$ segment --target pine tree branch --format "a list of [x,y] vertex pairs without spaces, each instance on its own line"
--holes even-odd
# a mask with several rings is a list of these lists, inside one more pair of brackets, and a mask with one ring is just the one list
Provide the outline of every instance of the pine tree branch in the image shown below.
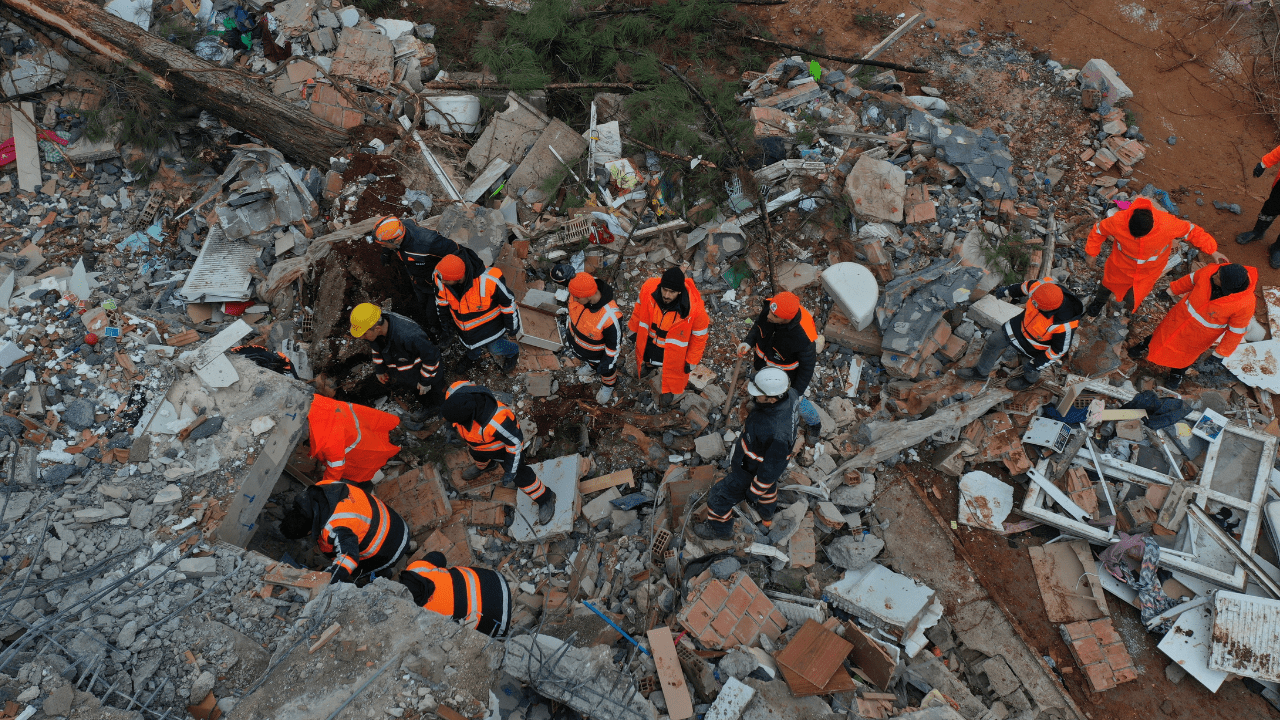
[[854,64],[878,67],[911,73],[926,74],[932,73],[930,69],[883,61],[840,56],[820,53],[801,47],[766,39],[756,36],[742,35],[741,38],[755,42],[785,49],[792,50],[816,57]]

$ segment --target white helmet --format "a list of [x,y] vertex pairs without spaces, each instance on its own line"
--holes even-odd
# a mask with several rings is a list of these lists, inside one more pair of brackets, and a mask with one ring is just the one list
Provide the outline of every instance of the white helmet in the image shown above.
[[766,367],[758,372],[753,380],[748,385],[748,392],[753,396],[779,397],[785,394],[790,386],[789,377],[785,371],[775,367]]

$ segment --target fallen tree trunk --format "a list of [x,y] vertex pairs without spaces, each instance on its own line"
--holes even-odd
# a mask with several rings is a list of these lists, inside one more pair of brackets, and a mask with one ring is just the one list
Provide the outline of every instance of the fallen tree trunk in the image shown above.
[[346,146],[349,137],[346,131],[271,93],[238,70],[218,67],[84,0],[0,0],[5,5],[49,27],[56,29],[82,45],[144,75],[153,75],[157,85],[171,92],[181,101],[202,108],[286,154],[311,164],[327,167],[329,160]]

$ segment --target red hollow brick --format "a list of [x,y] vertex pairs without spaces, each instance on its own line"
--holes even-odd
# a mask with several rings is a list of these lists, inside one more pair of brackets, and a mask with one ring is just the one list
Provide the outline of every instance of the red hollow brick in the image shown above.
[[760,591],[758,587],[751,578],[751,577],[743,573],[740,577],[738,585],[740,587],[750,594],[755,595],[759,593]]
[[761,622],[768,618],[770,614],[776,608],[767,596],[762,593],[757,595],[752,601],[749,607],[748,612],[750,616]]
[[700,594],[701,599],[713,613],[719,612],[723,606],[729,595],[723,584],[718,581],[713,581],[704,587]]
[[717,648],[722,646],[722,640],[709,625],[703,632],[697,635],[699,641],[705,648]]
[[1102,618],[1091,621],[1089,624],[1094,634],[1099,640],[1102,645],[1109,645],[1121,642],[1121,638],[1116,632],[1110,618]]
[[1110,689],[1115,686],[1113,674],[1109,666],[1104,663],[1097,663],[1083,667],[1083,671],[1088,679],[1093,689],[1100,692]]
[[1105,657],[1099,644],[1096,638],[1091,637],[1073,641],[1071,645],[1072,650],[1079,664],[1083,666],[1105,661]]
[[733,635],[742,645],[749,645],[754,642],[760,631],[760,624],[754,619],[749,616],[744,616],[738,623],[734,630]]
[[733,630],[740,617],[725,612],[721,612],[712,620],[711,627],[721,638],[727,641],[731,637]]
[[1127,667],[1114,671],[1113,677],[1116,684],[1132,681],[1137,679],[1137,671],[1132,667]]
[[1128,652],[1123,643],[1115,643],[1104,646],[1103,650],[1107,661],[1113,670],[1118,670],[1132,665],[1132,661]]
[[684,617],[681,621],[682,625],[693,635],[698,636],[710,625],[713,615],[703,601],[699,600],[693,604],[691,608],[686,612]]
[[787,626],[787,621],[780,611],[775,608],[771,613],[769,617],[772,622],[778,627],[780,631],[785,629]]
[[1073,640],[1097,635],[1088,621],[1079,621],[1062,626],[1062,630]]
[[737,587],[731,592],[725,605],[724,611],[730,613],[736,617],[741,617],[747,614],[752,601],[752,595],[741,587]]

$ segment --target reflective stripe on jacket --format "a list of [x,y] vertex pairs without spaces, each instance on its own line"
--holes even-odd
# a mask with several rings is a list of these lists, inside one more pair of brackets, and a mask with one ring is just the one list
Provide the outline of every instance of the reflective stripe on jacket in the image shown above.
[[702,298],[692,279],[685,278],[685,286],[690,302],[689,316],[683,317],[674,312],[662,313],[653,295],[657,292],[661,278],[655,277],[645,281],[628,324],[629,331],[637,334],[636,345],[637,373],[642,369],[646,345],[651,342],[663,348],[662,393],[681,394],[687,387],[689,375],[685,370],[685,364],[695,365],[700,362],[706,345],[709,323]]
[[1169,312],[1154,331],[1147,357],[1150,362],[1165,367],[1181,369],[1190,366],[1206,350],[1221,339],[1214,353],[1223,359],[1233,354],[1247,330],[1256,308],[1257,268],[1246,266],[1250,283],[1246,290],[1217,298],[1211,299],[1213,277],[1222,265],[1213,264],[1176,280],[1169,287],[1170,294],[1183,297]]
[[423,607],[429,611],[453,618],[463,625],[492,636],[505,635],[510,613],[511,597],[507,583],[500,574],[492,570],[459,566],[443,567],[434,562],[445,562],[439,552],[428,553],[427,559],[414,561],[406,567],[405,572],[412,572],[430,583],[431,593]]
[[[1102,284],[1122,300],[1132,288],[1136,310],[1163,274],[1175,240],[1186,240],[1206,254],[1212,254],[1218,250],[1217,242],[1207,231],[1158,208],[1147,197],[1137,197],[1130,207],[1096,223],[1088,235],[1086,253],[1097,257],[1107,236],[1114,237],[1113,249],[1105,264]],[[1139,238],[1132,237],[1128,229],[1129,220],[1136,209],[1151,209],[1155,224],[1149,233]]]
[[342,480],[357,482],[368,482],[400,448],[390,443],[388,433],[401,422],[397,416],[365,406],[347,402],[342,402],[320,395],[314,395],[308,413],[310,456],[324,464],[325,470],[321,482],[335,482]]
[[461,343],[469,349],[475,349],[501,337],[504,333],[514,335],[518,333],[521,327],[519,310],[513,295],[502,281],[502,272],[497,268],[488,268],[472,280],[460,298],[440,277],[438,271],[434,275],[437,291],[436,306],[441,309],[447,308],[458,331]]
[[[512,409],[494,397],[495,409],[491,417],[475,419],[468,427],[453,423],[455,429],[472,450],[473,457],[479,460],[499,460],[506,472],[513,472],[519,467],[524,439],[517,419]],[[446,390],[446,399],[456,392],[474,392],[492,394],[488,389],[477,386],[466,380],[456,382]]]

